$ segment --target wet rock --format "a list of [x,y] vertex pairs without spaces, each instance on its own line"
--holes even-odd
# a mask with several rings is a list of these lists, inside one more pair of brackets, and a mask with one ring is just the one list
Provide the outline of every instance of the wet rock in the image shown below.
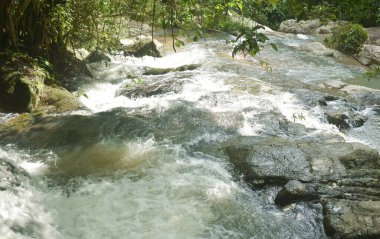
[[17,167],[11,163],[4,159],[0,159],[0,191],[8,190],[15,186],[20,186],[25,179],[26,181],[27,175],[27,173],[23,170],[22,169]]
[[369,148],[361,144],[355,143],[357,144],[350,144],[353,146],[352,149],[338,159],[342,162],[346,169],[367,169],[365,170],[372,169],[380,169],[380,162],[379,153],[374,149]]
[[175,68],[149,68],[142,74],[145,75],[159,75],[166,74],[172,72],[176,72],[189,71],[194,70],[201,66],[200,64],[188,64],[190,65],[185,65]]
[[144,36],[140,36],[135,38],[129,39],[124,39],[120,40],[120,41],[123,46],[123,50],[125,55],[133,56],[138,57],[148,56],[157,57],[161,57],[162,55],[159,49],[163,46],[162,45],[159,41],[150,37]]
[[351,143],[332,141],[296,141],[288,139],[273,138],[265,141],[257,137],[244,137],[228,142],[224,148],[229,158],[248,183],[254,187],[275,185],[284,187],[276,194],[275,203],[282,207],[292,203],[303,201],[318,201],[322,203],[324,208],[324,223],[327,234],[333,238],[379,238],[380,198],[380,156],[377,151],[359,143]]
[[324,99],[327,101],[334,101],[339,100],[339,97],[330,95],[326,95],[328,96],[324,96]]
[[90,64],[92,63],[103,62],[101,61],[110,62],[111,60],[109,56],[108,56],[103,52],[99,50],[96,50],[92,52],[85,58],[86,63]]
[[277,194],[275,199],[275,203],[280,206],[285,206],[295,202],[302,201],[316,200],[318,197],[317,193],[309,188],[304,184],[299,181],[295,180],[290,180]]
[[340,129],[346,129],[350,128],[349,122],[348,121],[349,117],[346,114],[342,113],[326,113],[326,116],[327,122],[336,126]]
[[327,101],[324,99],[320,99],[318,100],[317,101],[320,106],[327,106]]
[[174,78],[174,79],[153,80],[145,80],[140,83],[135,82],[126,84],[118,91],[117,95],[121,95],[129,98],[148,97],[168,93],[177,93],[181,91],[184,82]]
[[362,238],[371,239],[380,238],[380,201],[364,201],[342,200],[328,200],[323,203],[324,224],[327,235],[333,238],[344,238],[351,239]]
[[319,42],[313,42],[309,43],[306,43],[301,45],[297,47],[299,50],[304,51],[311,52],[318,55],[327,56],[333,56],[335,50],[327,48],[326,46]]
[[326,114],[325,112],[327,122],[336,126],[341,130],[346,130],[352,127],[360,127],[364,125],[368,118],[363,116],[352,114],[350,116],[346,113],[332,112],[327,112]]
[[269,140],[258,139],[246,137],[238,140],[231,145],[226,146],[225,150],[231,161],[235,166],[239,170],[243,173],[245,180],[253,186],[262,186],[267,184],[284,186],[289,180],[295,180],[308,181],[312,180],[312,176],[310,172],[310,164],[306,154],[293,142],[283,140],[279,138],[272,138]]
[[90,145],[100,141],[105,138],[122,139],[137,137],[143,137],[152,132],[153,130],[147,119],[139,115],[128,114],[121,110],[115,109],[115,110],[88,116],[84,115],[47,116],[43,117],[36,115],[26,114],[9,121],[5,124],[0,126],[0,143],[6,144],[9,143],[17,143],[20,147],[37,148],[60,148]]

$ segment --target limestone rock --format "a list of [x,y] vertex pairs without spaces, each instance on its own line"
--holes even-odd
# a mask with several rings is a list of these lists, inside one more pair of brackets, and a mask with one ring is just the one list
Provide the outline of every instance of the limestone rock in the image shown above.
[[380,46],[372,45],[364,45],[362,51],[358,53],[358,54],[356,57],[357,60],[364,65],[369,65],[372,63],[380,65]]
[[318,55],[327,56],[333,56],[335,50],[327,48],[326,46],[319,42],[313,42],[309,43],[306,43],[301,45],[297,47],[299,50],[304,51],[311,52]]
[[309,20],[304,21],[304,20],[297,22],[297,20],[292,19],[282,22],[280,25],[279,31],[288,33],[299,34],[308,34],[316,32],[316,31],[322,24],[319,19]]
[[380,46],[380,27],[372,27],[370,28],[366,28],[366,30],[368,33],[368,40],[367,40],[369,45],[375,45]]

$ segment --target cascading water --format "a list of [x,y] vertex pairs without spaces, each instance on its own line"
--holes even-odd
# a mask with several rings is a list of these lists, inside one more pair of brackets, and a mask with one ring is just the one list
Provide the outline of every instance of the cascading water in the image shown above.
[[[12,190],[0,191],[0,238],[189,238],[325,238],[320,207],[309,203],[300,203],[283,211],[274,205],[274,195],[279,189],[275,187],[253,190],[241,178],[218,145],[238,135],[249,135],[288,137],[297,139],[308,138],[340,137],[346,140],[365,142],[380,151],[380,146],[371,130],[378,130],[379,115],[369,109],[358,112],[369,117],[368,124],[344,134],[335,127],[325,122],[322,110],[318,105],[309,103],[322,92],[314,92],[311,87],[326,81],[344,77],[350,79],[362,74],[359,69],[337,63],[332,59],[295,51],[292,46],[309,41],[308,37],[272,37],[280,47],[278,54],[266,50],[256,59],[238,57],[232,60],[224,40],[216,38],[205,42],[189,44],[178,53],[155,59],[146,56],[142,59],[126,58],[115,59],[109,66],[97,65],[101,82],[88,85],[81,100],[88,110],[73,112],[69,115],[50,116],[44,130],[34,132],[30,139],[9,144],[1,140],[0,157],[26,170],[31,176],[26,176],[22,185]],[[129,98],[119,94],[123,87],[136,87],[153,82],[173,83],[180,82],[179,90],[155,95]],[[193,71],[173,72],[162,75],[141,75],[146,67],[172,68],[193,63],[202,65]],[[299,129],[288,129],[281,122],[298,122]],[[271,64],[272,72],[265,70],[257,59],[266,61]],[[126,78],[127,73],[142,78],[142,83]],[[14,115],[1,115],[1,121],[5,122]]]

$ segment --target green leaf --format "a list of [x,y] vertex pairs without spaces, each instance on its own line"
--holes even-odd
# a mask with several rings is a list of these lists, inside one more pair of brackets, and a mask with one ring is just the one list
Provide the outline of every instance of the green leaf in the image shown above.
[[276,51],[278,51],[277,45],[273,43],[270,44],[272,48]]

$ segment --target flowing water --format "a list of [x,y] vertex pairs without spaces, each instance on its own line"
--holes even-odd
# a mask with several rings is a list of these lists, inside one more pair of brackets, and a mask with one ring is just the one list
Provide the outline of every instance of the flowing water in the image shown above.
[[[378,141],[380,117],[377,111],[369,106],[357,109],[357,113],[370,118],[364,126],[344,132],[325,122],[323,109],[314,101],[327,93],[315,88],[326,81],[339,80],[351,81],[361,77],[363,73],[359,68],[338,63],[334,59],[297,51],[293,47],[311,40],[308,36],[271,36],[280,49],[277,53],[267,48],[256,58],[230,57],[230,49],[220,36],[201,42],[188,44],[177,53],[158,58],[145,57],[141,59],[118,57],[109,65],[96,65],[99,80],[85,87],[85,94],[79,98],[88,109],[67,114],[48,116],[44,130],[34,132],[28,139],[21,138],[11,144],[1,139],[0,158],[5,159],[25,169],[32,176],[13,190],[0,191],[0,238],[89,238],[288,238],[325,238],[320,206],[302,202],[286,210],[278,209],[274,204],[274,195],[279,189],[275,187],[254,191],[241,178],[221,149],[223,143],[239,135],[267,137],[274,136],[297,139],[339,137],[347,141],[360,141],[380,150],[380,145]],[[171,86],[179,82],[177,90],[155,95],[129,98],[118,94],[122,88],[138,88],[140,84],[150,85],[153,81]],[[201,64],[194,71],[174,72],[163,75],[146,76],[141,74],[147,67],[172,68],[187,64]],[[345,101],[328,102],[329,107],[345,108]],[[279,122],[295,122],[295,129],[284,129]],[[16,115],[3,114],[0,121],[5,122]],[[271,71],[260,61],[265,61],[271,65]],[[132,74],[140,80],[126,78]]]

